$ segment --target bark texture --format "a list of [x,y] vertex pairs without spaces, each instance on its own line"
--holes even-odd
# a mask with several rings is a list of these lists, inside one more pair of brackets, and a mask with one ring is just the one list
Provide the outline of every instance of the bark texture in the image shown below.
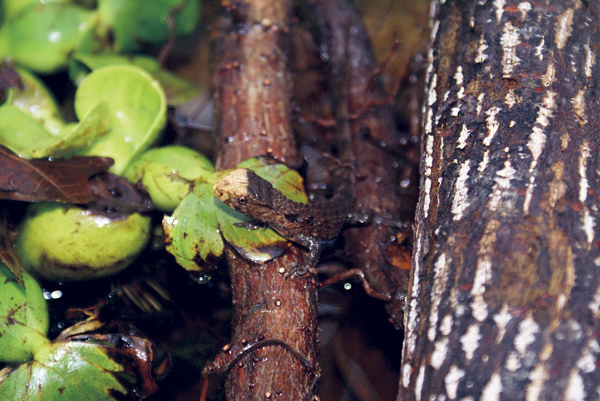
[[[248,0],[222,3],[228,7],[215,32],[215,87],[217,111],[216,116],[218,133],[217,169],[232,168],[238,163],[251,157],[270,154],[282,162],[294,165],[298,160],[298,152],[291,128],[291,76],[287,64],[291,1]],[[227,261],[230,267],[234,313],[232,342],[216,360],[217,365],[230,361],[244,349],[257,342],[282,341],[287,347],[277,343],[256,349],[236,362],[226,378],[226,397],[231,400],[257,400],[262,399],[285,400],[311,400],[315,384],[317,326],[316,283],[315,279],[284,278],[292,263],[302,263],[305,255],[303,249],[292,245],[287,253],[273,261],[262,265],[254,265],[238,255],[231,249],[227,251]],[[312,366],[312,370],[306,366],[307,360]],[[305,357],[304,362],[297,355]]]
[[[344,0],[330,0],[315,3],[315,12],[323,42],[320,47],[328,54],[328,70],[337,124],[335,142],[341,161],[353,164],[356,177],[354,210],[359,211],[371,211],[375,214],[398,220],[401,200],[397,190],[399,183],[399,164],[396,159],[399,146],[399,134],[396,128],[393,111],[389,101],[385,102],[386,94],[373,78],[373,71],[378,67],[368,35],[358,12],[350,1]],[[402,257],[404,252],[397,238],[400,230],[384,225],[369,224],[362,226],[351,227],[344,231],[345,249],[353,265],[363,270],[367,281],[376,292],[389,295],[390,301],[387,308],[397,327],[401,327],[404,309],[404,298],[408,285],[409,267]]]
[[598,221],[600,163],[598,158],[600,111],[598,87],[600,39],[599,3],[595,1],[559,0],[533,2],[500,0],[474,1],[432,1],[430,59],[427,80],[420,190],[400,386],[399,400],[465,399],[506,400],[597,400],[600,392],[600,376],[597,370],[600,347],[600,261]]

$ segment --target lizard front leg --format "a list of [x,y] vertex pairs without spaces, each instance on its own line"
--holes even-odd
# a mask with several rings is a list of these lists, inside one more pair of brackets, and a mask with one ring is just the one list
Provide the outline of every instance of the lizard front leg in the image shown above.
[[312,276],[316,274],[317,270],[316,266],[321,253],[321,243],[314,237],[303,234],[299,234],[290,240],[299,244],[308,249],[308,254],[303,264],[295,264],[286,276],[294,275],[301,278]]

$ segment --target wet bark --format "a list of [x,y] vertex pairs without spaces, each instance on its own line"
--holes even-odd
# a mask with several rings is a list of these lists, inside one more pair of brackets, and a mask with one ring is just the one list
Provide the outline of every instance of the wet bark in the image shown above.
[[[328,56],[328,68],[335,115],[337,119],[335,142],[340,160],[353,165],[356,178],[354,210],[359,211],[369,211],[377,215],[398,220],[402,201],[397,190],[399,183],[399,164],[397,160],[400,147],[398,133],[391,104],[385,101],[387,95],[372,74],[378,66],[366,31],[359,14],[351,2],[344,0],[315,2],[316,21],[318,21],[323,43],[320,47]],[[404,296],[408,286],[409,266],[403,257],[406,252],[402,247],[402,233],[396,228],[384,225],[371,224],[362,226],[351,227],[344,231],[345,248],[352,265],[361,269],[374,291],[391,296],[388,310],[397,327],[402,325],[404,306]]]
[[598,399],[600,377],[597,372],[600,328],[600,246],[598,234],[598,217],[600,174],[599,148],[598,59],[600,47],[600,5],[595,1],[559,0],[534,2],[508,1],[437,1],[432,2],[430,65],[427,78],[420,202],[418,207],[399,400],[460,399],[521,400]]
[[[230,7],[219,21],[215,34],[215,73],[214,77],[217,109],[216,115],[218,135],[217,169],[233,168],[238,163],[251,157],[268,154],[289,165],[298,163],[298,152],[291,128],[291,76],[288,65],[291,1],[248,0],[228,3]],[[285,278],[291,264],[303,262],[305,256],[303,248],[293,245],[284,255],[265,265],[254,265],[238,255],[231,249],[227,251],[227,261],[230,268],[234,314],[231,346],[218,356],[217,361],[229,361],[250,345],[275,340],[286,344],[276,343],[256,349],[235,362],[226,379],[226,393],[229,400],[285,399],[292,400],[311,399],[315,384],[317,327],[316,322],[317,285],[315,279]]]

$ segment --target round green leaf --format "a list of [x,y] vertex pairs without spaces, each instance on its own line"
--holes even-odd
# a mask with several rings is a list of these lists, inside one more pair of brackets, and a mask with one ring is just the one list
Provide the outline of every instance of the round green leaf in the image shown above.
[[200,11],[200,4],[198,0],[166,0],[158,1],[136,0],[98,0],[98,8],[101,27],[101,31],[111,32],[114,39],[114,50],[121,52],[133,51],[139,48],[141,43],[161,43],[166,41],[169,36],[167,24],[168,15],[174,18],[175,35],[190,33],[196,26]]
[[135,213],[123,218],[114,219],[88,211],[77,206],[45,202],[31,204],[21,225],[21,232],[16,242],[16,249],[25,268],[46,279],[60,281],[69,281],[86,280],[113,275],[127,267],[143,249],[147,243],[150,235],[150,217]]
[[167,70],[161,67],[157,60],[153,58],[144,56],[124,56],[113,54],[98,54],[76,53],[71,59],[69,63],[69,73],[73,81],[79,82],[91,71],[109,65],[134,65],[143,69],[154,77],[161,85],[165,92],[167,100],[169,106],[178,106],[194,98],[199,92],[198,86],[171,73]]
[[140,181],[148,192],[156,209],[166,212],[172,212],[188,193],[195,182],[200,182],[215,171],[213,165],[205,156],[191,149],[180,146],[169,146],[148,150],[134,160],[123,175],[130,183],[134,184]]
[[3,371],[0,377],[0,399],[7,400],[41,401],[74,400],[99,401],[106,401],[118,399],[119,394],[126,394],[127,390],[117,379],[115,375],[123,371],[123,367],[110,359],[104,348],[99,345],[80,342],[72,341],[68,342],[58,342],[51,345],[46,353],[35,360],[12,369]]
[[157,138],[166,123],[166,100],[164,92],[159,83],[146,72],[138,67],[126,65],[114,65],[100,68],[92,72],[81,84],[76,94],[75,109],[78,117],[83,116],[99,102],[104,101],[108,104],[111,111],[112,121],[112,128],[110,132],[85,149],[81,150],[78,154],[111,157],[115,162],[110,171],[118,175],[122,174],[130,161],[149,147]]
[[[0,361],[8,363],[18,363],[31,360],[36,353],[49,342],[46,337],[48,329],[49,320],[46,302],[43,296],[42,290],[39,285],[27,272],[23,271],[24,287],[20,284],[6,266],[0,263]],[[1,400],[17,399],[12,397],[0,397]]]
[[11,104],[0,105],[0,144],[8,148],[20,157],[28,159],[35,158],[42,158],[51,156],[56,158],[64,156],[76,150],[89,145],[96,140],[109,132],[110,125],[110,112],[105,101],[95,104],[83,118],[79,124],[66,124],[58,135],[52,135],[45,129],[43,125],[30,114]]
[[178,263],[187,270],[205,273],[216,260],[221,257],[224,247],[224,243],[218,228],[217,214],[220,212],[213,201],[215,198],[212,194],[212,186],[206,183],[202,183],[195,186],[193,190],[179,203],[172,216],[164,216],[163,223],[164,238],[167,251],[173,255]]
[[0,58],[10,57],[21,65],[43,73],[51,73],[65,67],[69,56],[76,49],[95,23],[96,11],[85,9],[69,3],[52,3],[48,4],[36,3],[20,11],[16,17],[6,21],[0,29]]
[[[204,273],[206,269],[206,264],[221,256],[223,251],[223,238],[247,259],[257,263],[264,263],[280,255],[289,244],[271,228],[252,230],[234,224],[250,221],[248,217],[230,208],[215,197],[212,188],[216,182],[233,170],[218,171],[205,179],[206,181],[195,186],[193,191],[187,195],[175,210],[172,216],[164,216],[163,226],[167,251],[173,254],[179,264],[188,270]],[[268,158],[252,158],[236,166],[250,168],[267,180],[288,197],[296,202],[308,202],[304,192],[302,178],[297,172],[282,164],[274,163]]]
[[42,81],[38,78],[24,69],[18,68],[16,70],[19,75],[25,90],[19,90],[13,87],[9,92],[8,101],[6,101],[25,113],[30,115],[37,121],[52,135],[59,135],[65,124],[57,105],[54,97]]

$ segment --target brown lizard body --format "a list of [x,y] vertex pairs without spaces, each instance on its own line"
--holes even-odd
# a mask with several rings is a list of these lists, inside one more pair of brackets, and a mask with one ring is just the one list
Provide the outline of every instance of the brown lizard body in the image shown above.
[[307,204],[291,201],[270,183],[249,169],[237,169],[214,184],[213,191],[218,198],[232,208],[256,220],[267,224],[287,240],[297,243],[307,248],[309,252],[305,265],[299,268],[294,269],[293,273],[298,276],[302,276],[309,272],[313,273],[321,251],[320,241],[330,240],[338,237],[348,217],[353,205],[353,197],[350,191],[338,191],[332,198],[314,201]]

